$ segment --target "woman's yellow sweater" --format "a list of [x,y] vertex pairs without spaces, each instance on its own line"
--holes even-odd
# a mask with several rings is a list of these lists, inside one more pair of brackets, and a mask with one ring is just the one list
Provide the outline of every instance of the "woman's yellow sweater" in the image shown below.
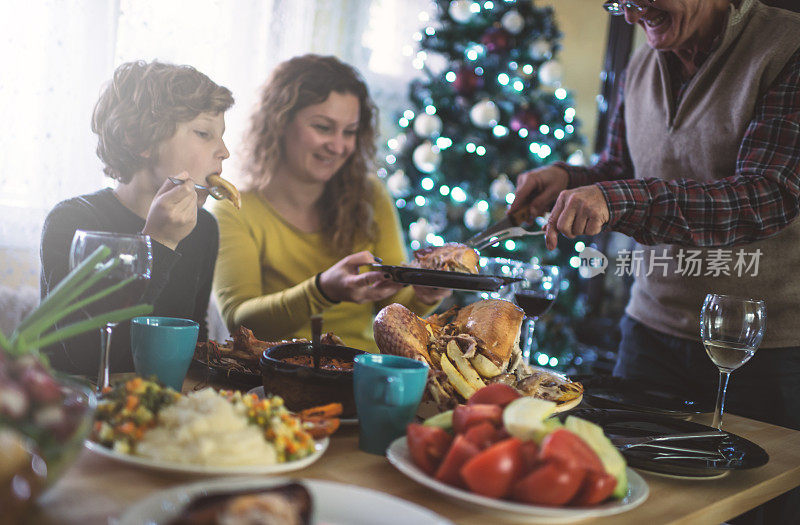
[[[284,220],[263,197],[254,192],[245,192],[242,196],[242,206],[238,211],[227,201],[214,202],[212,210],[218,221],[220,234],[219,252],[213,281],[213,291],[229,330],[242,325],[252,330],[260,340],[274,341],[291,338],[310,338],[310,315],[323,314],[323,331],[332,331],[351,347],[377,353],[372,330],[373,315],[385,305],[395,302],[402,303],[420,316],[430,312],[437,306],[423,303],[417,299],[411,287],[406,287],[382,302],[359,304],[350,302],[332,303],[324,298],[315,284],[315,276],[340,260],[320,233],[304,233]],[[398,265],[408,260],[402,242],[399,219],[393,201],[382,184],[375,179],[373,186],[373,208],[379,234],[375,242],[359,246],[354,252],[368,250],[389,265]]]

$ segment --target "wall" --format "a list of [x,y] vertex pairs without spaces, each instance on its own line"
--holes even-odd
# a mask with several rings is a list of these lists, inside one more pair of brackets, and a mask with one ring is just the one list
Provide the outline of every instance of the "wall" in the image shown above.
[[596,97],[600,88],[600,77],[605,53],[608,27],[608,16],[602,8],[600,0],[536,0],[537,6],[549,5],[555,8],[556,22],[563,33],[562,46],[558,59],[564,67],[564,76],[563,85],[572,92],[575,102],[576,113],[582,124],[581,130],[587,141],[584,151],[592,154],[597,116]]

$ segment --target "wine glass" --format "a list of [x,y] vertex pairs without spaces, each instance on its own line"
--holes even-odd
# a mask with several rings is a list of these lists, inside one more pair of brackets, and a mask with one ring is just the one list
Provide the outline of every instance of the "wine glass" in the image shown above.
[[763,338],[766,320],[765,301],[711,293],[706,296],[701,312],[701,337],[707,354],[720,371],[720,375],[716,405],[712,426],[721,429],[725,397],[730,374],[752,358]]
[[[152,253],[150,237],[142,234],[125,234],[108,232],[77,230],[73,238],[70,251],[69,266],[73,269],[100,247],[105,246],[111,250],[111,257],[119,260],[118,264],[103,278],[87,291],[88,295],[128,279],[133,279],[127,285],[92,304],[91,309],[110,311],[135,305],[140,301],[151,273],[152,263]],[[97,386],[99,392],[110,385],[109,357],[113,330],[117,323],[108,323],[101,330],[101,347]]]
[[511,285],[515,303],[524,311],[525,317],[522,329],[521,346],[524,363],[529,363],[532,350],[534,345],[533,338],[535,321],[550,309],[558,294],[561,286],[561,273],[558,266],[538,265],[525,265],[514,277],[522,277],[521,281],[516,282]]

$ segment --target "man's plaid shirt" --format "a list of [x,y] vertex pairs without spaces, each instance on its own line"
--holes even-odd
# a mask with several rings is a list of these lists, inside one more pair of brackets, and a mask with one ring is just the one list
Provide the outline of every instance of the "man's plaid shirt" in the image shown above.
[[[624,100],[621,88],[618,106],[610,125],[608,144],[598,163],[588,168],[556,163],[569,172],[569,188],[596,183],[603,193],[609,206],[610,220],[606,228],[626,234],[643,244],[675,244],[689,246],[729,246],[752,242],[772,236],[792,222],[800,213],[800,50],[792,57],[759,102],[741,143],[734,174],[709,184],[685,179],[669,181],[655,178],[634,179],[634,170],[625,139]],[[677,94],[679,100],[688,81]]]

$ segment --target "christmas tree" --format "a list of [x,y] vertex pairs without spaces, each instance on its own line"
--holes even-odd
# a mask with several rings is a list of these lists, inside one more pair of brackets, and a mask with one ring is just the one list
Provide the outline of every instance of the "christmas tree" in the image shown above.
[[[463,240],[503,217],[508,204],[513,200],[514,182],[519,173],[559,160],[581,163],[579,126],[569,92],[562,86],[562,66],[556,59],[561,37],[550,7],[537,7],[533,0],[501,0],[480,2],[469,0],[438,0],[436,17],[415,36],[420,46],[413,63],[424,75],[410,84],[409,97],[412,106],[397,117],[401,133],[387,142],[386,168],[382,173],[394,197],[412,249]],[[509,240],[481,251],[481,255],[559,265],[562,270],[562,289],[553,309],[538,321],[535,335],[539,351],[533,354],[534,362],[562,369],[580,363],[573,328],[585,313],[576,271],[583,242],[561,238],[558,249],[548,253],[541,238]]]

